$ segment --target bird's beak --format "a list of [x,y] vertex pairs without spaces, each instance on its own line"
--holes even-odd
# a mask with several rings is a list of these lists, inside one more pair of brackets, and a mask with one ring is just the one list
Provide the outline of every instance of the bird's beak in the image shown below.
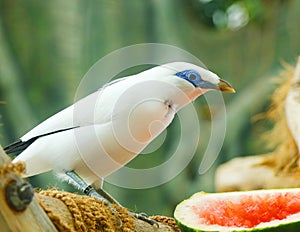
[[217,85],[218,89],[223,92],[228,92],[235,93],[235,91],[233,87],[227,82],[224,80],[220,79],[220,81]]

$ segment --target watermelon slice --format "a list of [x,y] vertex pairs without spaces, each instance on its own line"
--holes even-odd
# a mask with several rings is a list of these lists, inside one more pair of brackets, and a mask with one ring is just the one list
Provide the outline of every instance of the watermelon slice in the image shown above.
[[215,193],[210,194],[202,192],[194,194],[192,197],[180,203],[175,209],[174,216],[180,228],[184,231],[263,231],[278,231],[287,232],[291,231],[300,232],[300,187],[293,189],[262,190],[239,192]]

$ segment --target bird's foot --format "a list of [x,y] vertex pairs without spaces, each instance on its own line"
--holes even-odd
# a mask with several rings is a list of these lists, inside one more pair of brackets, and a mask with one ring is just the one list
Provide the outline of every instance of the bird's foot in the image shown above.
[[107,199],[105,198],[96,191],[93,187],[89,185],[89,186],[85,188],[83,192],[88,196],[92,197],[99,200],[104,203],[104,205],[108,207],[112,212],[114,214],[118,214],[117,210],[113,207],[112,208],[111,202]]
[[[119,212],[110,204],[114,204],[119,206],[120,207],[125,208],[120,204],[113,198],[107,193],[102,189],[101,190],[101,194],[102,192],[106,193],[103,195],[102,193],[100,196],[99,189],[97,192],[93,187],[89,186],[89,193],[86,192],[88,191],[84,191],[86,194],[90,196],[100,200],[114,213],[119,215]],[[159,225],[158,222],[148,217],[149,216],[145,213],[136,213],[129,211],[129,215],[130,215],[138,219],[150,224],[152,226],[156,226],[158,229]],[[108,198],[105,197],[108,196]]]
[[130,215],[149,224],[153,226],[155,225],[158,229],[159,227],[159,225],[157,221],[150,218],[149,217],[147,214],[142,212],[143,213],[139,213],[129,212]]
[[115,203],[116,202],[111,202],[111,199],[104,198],[106,197],[101,195],[103,194],[97,192],[92,186],[87,184],[78,174],[73,171],[70,171],[64,170],[65,174],[69,176],[78,186],[84,193],[85,195],[93,197],[99,200],[105,204],[114,214],[118,214],[118,213],[115,208],[111,206],[111,203]]
[[[146,222],[153,226],[154,224],[158,229],[159,225],[158,222],[154,220],[149,218],[147,214],[142,212],[143,213],[136,213],[129,211],[129,214],[134,217],[138,219]],[[118,205],[120,207],[124,208],[119,202],[108,193],[101,188],[100,188],[96,190],[98,194],[102,196],[103,198],[109,200],[107,201],[113,204]]]
[[110,200],[105,198],[96,191],[93,187],[89,185],[83,192],[88,196],[92,197],[99,200],[110,210],[112,214],[118,218],[118,227],[121,228],[123,224],[123,223],[120,216],[121,216],[119,212],[112,206],[113,202],[110,202]]
[[[120,207],[125,208],[120,204],[111,196],[101,188],[96,191],[92,186],[87,184],[84,180],[73,171],[66,171],[65,169],[65,174],[69,176],[72,180],[76,182],[80,189],[87,195],[91,197],[93,197],[101,201],[110,209],[113,214],[120,215],[118,211],[111,205],[113,204],[117,205]],[[138,219],[146,222],[153,226],[154,225],[159,226],[158,222],[154,220],[149,218],[145,213],[137,213],[129,212],[130,215]]]
[[[99,189],[98,191],[94,190],[91,186],[88,187],[91,188],[92,188],[92,193],[86,195],[88,195],[95,198],[100,200],[114,213],[120,214],[119,213],[111,204],[114,204],[120,207],[125,208],[106,192],[102,189],[101,188],[101,193],[102,193],[106,193],[104,195],[102,194],[100,196]],[[130,215],[138,219],[150,224],[152,226],[156,226],[158,229],[159,227],[159,226],[158,222],[150,218],[149,218],[147,214],[142,212],[143,213],[136,213],[129,211],[129,215]],[[108,196],[108,198],[105,197]]]

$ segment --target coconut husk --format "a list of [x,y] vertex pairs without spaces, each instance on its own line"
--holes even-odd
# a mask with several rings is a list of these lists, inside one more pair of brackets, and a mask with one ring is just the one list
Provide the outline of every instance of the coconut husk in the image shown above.
[[267,147],[272,151],[269,153],[252,156],[236,158],[218,167],[216,174],[216,191],[223,191],[248,190],[256,189],[277,188],[300,187],[300,167],[299,162],[300,154],[299,150],[300,144],[300,58],[299,56],[296,68],[285,63],[284,68],[279,74],[279,77],[274,80],[279,84],[273,94],[271,100],[271,104],[268,111],[257,116],[261,120],[266,120],[271,121],[274,125],[273,129],[258,137],[264,140]]

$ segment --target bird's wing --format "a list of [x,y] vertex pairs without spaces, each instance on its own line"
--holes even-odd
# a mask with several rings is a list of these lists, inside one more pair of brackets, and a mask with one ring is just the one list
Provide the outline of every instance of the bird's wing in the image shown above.
[[[101,95],[102,89],[80,100],[73,105],[68,107],[47,119],[32,129],[19,139],[13,143],[4,148],[4,149],[7,154],[11,153],[22,152],[35,141],[39,138],[52,134],[58,133],[79,127],[95,124],[94,119],[94,115],[95,105],[100,93]],[[104,110],[102,110],[97,104],[98,110],[103,111],[103,116],[102,120],[105,121],[107,117]],[[101,119],[96,123],[101,124]]]
[[10,144],[4,148],[4,151],[8,154],[12,153],[21,152],[23,151],[35,141],[39,138],[42,137],[53,134],[61,132],[72,129],[76,128],[77,127],[73,127],[69,128],[63,129],[58,130],[43,134],[38,135],[31,138],[29,140],[23,141],[20,139]]
[[[118,94],[122,88],[119,84],[120,83],[130,78],[128,77],[124,77],[111,82],[107,84],[97,91],[80,100],[75,103],[47,119],[40,124],[35,127],[19,139],[13,143],[4,148],[5,152],[8,153],[22,152],[35,141],[39,138],[49,135],[80,127],[98,124],[103,124],[110,120],[111,114],[114,99],[118,99]],[[110,102],[110,104],[102,104],[107,102]]]

